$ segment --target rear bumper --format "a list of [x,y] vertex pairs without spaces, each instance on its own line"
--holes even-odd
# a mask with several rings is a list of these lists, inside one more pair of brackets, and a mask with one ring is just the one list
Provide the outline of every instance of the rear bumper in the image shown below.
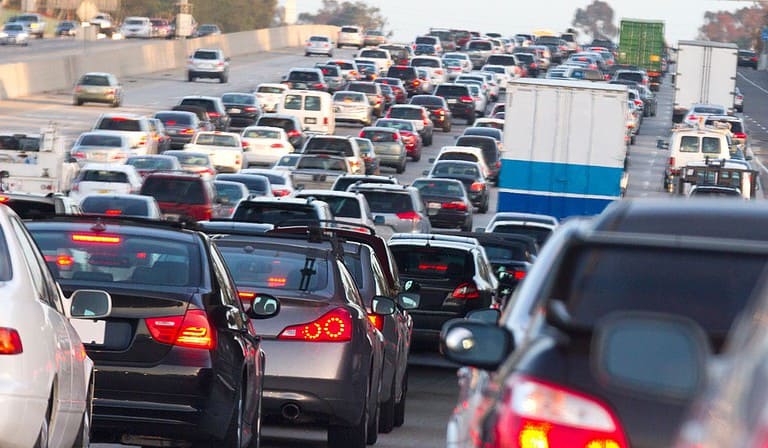
[[451,114],[455,117],[460,117],[465,118],[474,115],[475,111],[475,105],[473,100],[473,103],[461,103],[449,104],[449,109],[451,110]]
[[39,397],[0,395],[0,446],[11,448],[26,448],[34,445],[41,425],[45,416],[47,405],[47,397]]
[[396,167],[400,166],[406,159],[408,153],[404,153],[400,155],[378,155],[380,162],[380,166]]

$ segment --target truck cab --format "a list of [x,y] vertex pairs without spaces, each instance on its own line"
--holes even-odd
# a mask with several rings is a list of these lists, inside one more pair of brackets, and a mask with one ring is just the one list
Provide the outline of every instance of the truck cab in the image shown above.
[[675,129],[668,143],[661,140],[657,141],[657,147],[670,150],[669,156],[664,178],[664,188],[671,193],[677,187],[680,177],[682,168],[694,162],[699,162],[707,160],[726,159],[731,159],[731,147],[732,143],[728,132],[716,129],[707,128],[703,126],[696,128],[683,127]]
[[39,194],[45,194],[61,192],[68,192],[73,181],[79,172],[79,164],[71,158],[64,148],[63,142],[55,127],[49,127],[36,134],[16,132],[0,132],[0,172],[5,171],[8,175],[3,177],[0,190],[7,192],[21,192]]

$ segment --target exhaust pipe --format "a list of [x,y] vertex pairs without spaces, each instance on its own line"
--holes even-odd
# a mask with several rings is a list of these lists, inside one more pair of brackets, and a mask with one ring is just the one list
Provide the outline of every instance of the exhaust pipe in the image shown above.
[[284,405],[281,409],[281,416],[287,420],[293,421],[297,419],[301,414],[301,410],[299,406],[292,403]]

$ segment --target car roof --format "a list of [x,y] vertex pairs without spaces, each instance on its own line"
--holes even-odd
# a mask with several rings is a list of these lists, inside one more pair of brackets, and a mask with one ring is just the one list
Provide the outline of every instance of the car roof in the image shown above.
[[[376,126],[368,126],[362,128],[361,132],[366,131],[381,131],[386,132],[397,133],[399,130],[395,128]],[[386,119],[389,120],[398,120],[396,119]],[[409,121],[407,120],[400,120],[403,121]]]
[[135,168],[130,165],[119,164],[103,163],[87,163],[82,167],[81,171],[88,170],[115,171],[120,172],[136,172]]
[[308,198],[286,197],[253,197],[244,202],[251,204],[280,204],[303,205],[310,205],[315,201],[309,201]]
[[360,194],[346,191],[331,190],[319,189],[308,189],[304,190],[299,190],[294,193],[294,197],[308,197],[316,195],[329,196],[333,196],[350,198],[359,199]]
[[297,117],[293,115],[280,113],[263,113],[259,118],[259,119],[264,118],[271,118],[284,119],[292,121],[298,121]]
[[389,246],[395,245],[414,244],[427,246],[440,245],[447,247],[469,250],[481,246],[477,238],[469,237],[440,234],[406,233],[395,233],[389,238]]
[[185,228],[179,223],[142,218],[121,216],[117,217],[102,215],[84,214],[86,215],[60,215],[38,219],[25,220],[25,225],[30,228],[44,228],[48,230],[65,231],[74,230],[93,231],[94,225],[99,224],[99,230],[108,233],[117,233],[115,227],[119,225],[119,233],[125,235],[154,237],[161,237],[194,244],[199,240],[200,236],[199,232]]
[[411,191],[408,189],[415,189],[409,186],[398,184],[371,183],[362,183],[360,184],[353,184],[348,188],[353,188],[359,191],[363,190],[380,191],[387,191],[398,192]]

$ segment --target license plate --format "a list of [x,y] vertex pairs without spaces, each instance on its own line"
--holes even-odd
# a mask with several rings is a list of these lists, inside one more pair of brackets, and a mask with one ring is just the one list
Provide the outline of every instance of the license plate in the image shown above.
[[441,204],[437,202],[429,202],[428,204],[428,208],[431,209],[439,209],[441,208]]
[[213,67],[213,65],[209,64],[201,64],[201,66],[200,67],[204,69],[212,69]]
[[102,320],[71,319],[70,322],[77,332],[83,344],[104,344],[106,324],[106,321]]
[[314,117],[305,117],[305,123],[310,124],[315,124],[317,123],[317,119]]
[[294,89],[305,89],[307,88],[307,84],[305,83],[301,83],[294,82],[293,81],[292,86]]
[[457,100],[455,99],[447,99],[447,103],[450,104],[456,104],[457,102]]
[[236,108],[232,108],[231,110],[230,108],[228,112],[232,114],[236,114],[241,113],[241,109]]
[[180,215],[176,214],[165,214],[164,216],[166,220],[173,221],[179,221],[180,219]]
[[101,190],[99,190],[99,194],[107,194],[111,193],[111,190],[107,190],[103,189]]

